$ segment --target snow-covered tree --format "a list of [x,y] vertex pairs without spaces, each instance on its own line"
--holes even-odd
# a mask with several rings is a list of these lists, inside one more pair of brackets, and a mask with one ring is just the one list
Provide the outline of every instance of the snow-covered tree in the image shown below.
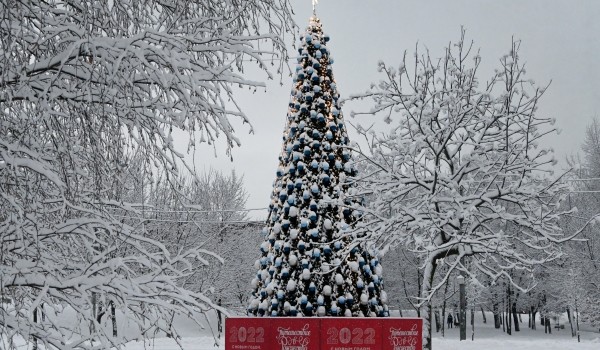
[[[537,106],[545,88],[538,87],[527,78],[518,54],[520,43],[514,42],[509,53],[500,59],[500,65],[487,82],[481,81],[477,74],[481,58],[463,38],[458,43],[450,45],[440,59],[416,53],[412,65],[405,57],[398,70],[379,62],[379,70],[386,77],[357,98],[373,98],[374,104],[368,115],[384,115],[388,131],[377,133],[358,128],[369,141],[369,149],[361,150],[369,167],[359,183],[372,200],[362,229],[369,232],[384,245],[402,244],[420,256],[424,275],[421,299],[424,321],[424,347],[431,350],[431,298],[456,268],[477,272],[493,281],[503,277],[512,282],[510,270],[531,271],[532,267],[557,258],[562,254],[558,244],[573,238],[579,231],[564,233],[557,224],[565,209],[559,205],[567,190],[550,172],[553,161],[550,150],[540,146],[540,139],[554,131],[552,119],[537,115]],[[444,275],[434,283],[434,277],[440,263],[447,266]],[[524,291],[531,284],[519,287]]]
[[283,138],[283,145],[273,191],[269,217],[263,232],[265,239],[261,246],[262,257],[256,261],[257,275],[252,282],[254,289],[248,313],[262,316],[336,316],[384,316],[388,314],[381,276],[382,269],[377,258],[369,253],[363,236],[352,233],[351,229],[362,215],[358,208],[361,198],[353,196],[353,185],[348,179],[356,174],[348,148],[348,137],[339,102],[339,94],[331,69],[333,61],[327,45],[330,36],[324,34],[319,19],[312,17],[306,32],[301,37],[301,44]]
[[[268,73],[265,59],[278,55],[285,63],[286,53],[282,37],[293,24],[288,0],[220,1],[94,1],[7,1],[0,4],[0,197],[0,318],[2,341],[20,338],[57,349],[112,348],[131,338],[148,338],[159,330],[177,336],[169,321],[174,313],[185,314],[200,322],[200,314],[213,304],[203,293],[183,289],[180,283],[213,253],[191,245],[170,253],[164,244],[150,237],[147,227],[128,218],[138,215],[137,204],[125,202],[128,165],[138,159],[137,173],[149,183],[161,172],[176,190],[180,187],[177,181],[187,167],[172,138],[188,135],[191,147],[198,141],[212,142],[222,134],[229,147],[238,144],[230,118],[247,119],[233,101],[233,86],[256,86],[261,84],[244,78],[243,67],[254,64]],[[122,315],[133,328],[118,336],[105,325],[107,318]],[[111,306],[110,314],[98,309],[97,305]]]

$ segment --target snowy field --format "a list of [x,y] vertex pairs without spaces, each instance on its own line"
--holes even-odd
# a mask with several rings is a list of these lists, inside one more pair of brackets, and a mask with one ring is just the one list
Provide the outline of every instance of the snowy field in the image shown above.
[[[480,312],[476,317],[475,340],[471,341],[472,331],[469,324],[467,331],[467,341],[459,341],[459,334],[457,328],[446,330],[446,336],[442,338],[441,333],[434,333],[434,350],[562,350],[574,349],[579,350],[600,350],[600,335],[597,330],[594,332],[588,328],[581,332],[581,343],[577,343],[577,338],[571,338],[569,324],[565,322],[565,328],[557,331],[554,327],[551,334],[545,334],[538,320],[538,329],[534,331],[527,328],[527,316],[523,315],[523,321],[520,332],[513,332],[513,335],[508,335],[500,330],[494,329],[492,314],[487,314],[487,324],[483,324]],[[204,350],[225,349],[222,338],[219,346],[215,346],[215,340],[210,335],[210,330],[196,330],[191,327],[186,327],[182,324],[181,332],[182,336],[181,344],[184,350]],[[180,349],[173,340],[166,338],[158,338],[152,342],[132,342],[127,345],[126,350],[175,350]]]
[[[459,332],[458,328],[447,329],[445,337],[441,337],[441,333],[434,333],[434,350],[568,350],[572,349],[579,350],[600,350],[600,333],[588,327],[582,326],[581,343],[577,343],[577,339],[571,337],[569,324],[564,317],[560,322],[566,327],[557,331],[553,324],[552,334],[545,334],[537,319],[538,328],[535,332],[527,328],[527,316],[523,315],[523,321],[520,332],[513,332],[513,335],[508,335],[500,330],[494,329],[492,313],[487,314],[487,323],[483,325],[481,313],[476,314],[475,340],[471,341],[472,330],[469,325],[467,329],[467,341],[459,341]],[[125,346],[125,350],[193,350],[213,350],[224,349],[224,339],[218,339],[219,344],[215,345],[215,338],[211,335],[213,330],[217,330],[215,314],[211,316],[204,329],[199,328],[187,320],[179,319],[175,321],[181,337],[179,345],[172,339],[160,336],[151,341],[141,342],[132,341]],[[31,350],[31,346],[20,345],[18,350]],[[118,330],[122,334],[127,332],[122,322]],[[2,346],[0,341],[0,350]]]

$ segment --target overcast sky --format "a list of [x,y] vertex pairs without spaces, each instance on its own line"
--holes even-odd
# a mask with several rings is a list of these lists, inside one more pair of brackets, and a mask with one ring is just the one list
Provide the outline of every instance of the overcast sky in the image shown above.
[[[417,42],[429,49],[433,57],[442,57],[444,46],[460,37],[461,25],[467,30],[467,39],[474,41],[482,58],[480,78],[485,81],[499,62],[499,58],[509,51],[512,37],[521,40],[520,58],[526,63],[528,77],[540,85],[552,84],[542,99],[538,113],[555,118],[562,133],[547,137],[547,144],[554,148],[557,160],[579,150],[585,127],[594,116],[600,116],[600,0],[368,0],[320,0],[317,13],[331,39],[328,45],[335,60],[333,72],[343,98],[366,90],[371,82],[379,80],[376,65],[379,59],[397,67],[405,50],[412,55]],[[249,136],[247,127],[239,127],[237,131],[243,146],[233,151],[233,162],[226,156],[224,146],[217,150],[216,159],[212,149],[202,147],[196,155],[196,164],[200,169],[211,167],[225,171],[235,170],[244,175],[248,196],[247,208],[260,208],[268,205],[277,166],[292,80],[286,76],[281,87],[278,79],[267,82],[266,92],[239,93],[239,102],[253,124],[255,133]],[[293,0],[297,22],[303,31],[312,12],[311,0]],[[361,109],[360,105],[347,103],[343,109],[346,119],[355,122],[349,116],[352,109]],[[264,218],[267,212],[253,212],[251,217]]]

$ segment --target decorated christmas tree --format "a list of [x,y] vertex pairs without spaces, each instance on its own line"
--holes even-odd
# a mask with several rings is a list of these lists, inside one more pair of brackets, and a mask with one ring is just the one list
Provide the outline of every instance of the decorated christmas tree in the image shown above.
[[352,196],[352,178],[356,173],[349,150],[345,147],[349,142],[339,102],[339,95],[331,67],[333,60],[327,47],[329,36],[323,34],[320,20],[314,16],[302,37],[283,139],[283,145],[270,205],[270,214],[263,232],[265,239],[260,248],[262,255],[256,262],[257,274],[252,283],[254,290],[248,309],[249,314],[260,316],[389,316],[381,275],[382,269],[377,258],[368,253],[363,239],[353,234],[351,229],[360,218],[359,199]]

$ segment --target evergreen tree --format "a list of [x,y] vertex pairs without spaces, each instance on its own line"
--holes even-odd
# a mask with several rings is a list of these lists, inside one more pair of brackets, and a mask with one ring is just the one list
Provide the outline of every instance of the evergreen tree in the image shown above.
[[252,282],[254,291],[248,310],[251,315],[266,316],[387,316],[386,295],[383,290],[382,269],[377,259],[366,250],[364,239],[353,234],[351,229],[360,217],[359,205],[360,200],[351,196],[353,188],[351,179],[356,173],[349,150],[343,147],[349,143],[339,102],[339,96],[331,69],[333,61],[326,46],[329,36],[323,34],[319,18],[312,17],[307,31],[302,37],[283,141],[283,146],[271,201],[269,218],[263,232],[265,239],[261,246],[262,257],[256,261],[257,275]]

